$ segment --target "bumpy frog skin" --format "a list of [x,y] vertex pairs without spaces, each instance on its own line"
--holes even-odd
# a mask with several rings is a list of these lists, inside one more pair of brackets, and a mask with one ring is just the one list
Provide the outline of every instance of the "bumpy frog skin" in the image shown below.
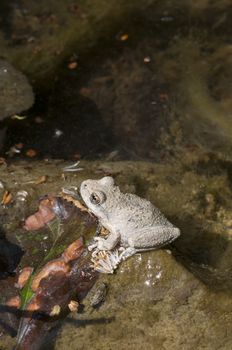
[[171,224],[159,210],[152,203],[133,194],[123,193],[120,191],[119,187],[115,185],[112,177],[107,176],[99,180],[87,180],[82,182],[80,189],[81,196],[89,209],[98,218],[101,225],[109,230],[110,234],[106,239],[101,237],[95,237],[96,242],[92,247],[98,250],[112,250],[120,241],[120,246],[125,248],[121,258],[124,259],[138,252],[155,249],[174,241],[180,234],[180,230]]

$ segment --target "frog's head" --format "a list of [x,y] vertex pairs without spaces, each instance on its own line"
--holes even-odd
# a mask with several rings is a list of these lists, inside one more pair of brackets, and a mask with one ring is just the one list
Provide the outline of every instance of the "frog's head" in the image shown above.
[[114,192],[117,187],[115,186],[113,177],[107,176],[99,180],[86,180],[82,182],[80,187],[80,191],[82,198],[89,209],[93,213],[100,219],[107,219],[110,210],[109,205],[112,201],[112,197],[114,196]]

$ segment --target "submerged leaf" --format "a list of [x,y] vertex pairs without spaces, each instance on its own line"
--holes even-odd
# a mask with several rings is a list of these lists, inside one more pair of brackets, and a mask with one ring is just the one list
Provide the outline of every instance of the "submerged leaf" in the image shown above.
[[26,307],[25,306],[31,299],[34,294],[31,288],[31,283],[33,279],[33,278],[32,274],[31,276],[28,280],[26,284],[20,292],[21,302],[21,308],[22,310]]
[[16,288],[22,289],[25,285],[30,277],[33,271],[33,268],[31,267],[25,267],[21,272],[18,278],[18,280],[16,284],[15,283]]
[[[83,239],[80,235],[91,236],[95,233],[97,225],[97,220],[87,210],[83,210],[68,202],[61,198],[52,197],[56,213],[59,208],[59,213],[65,213],[63,220],[56,216],[56,219],[49,222],[45,225],[49,228],[52,243],[47,254],[20,293],[22,301],[22,307],[23,313],[18,331],[17,342],[17,349],[29,350],[30,349],[40,349],[41,343],[51,326],[55,326],[56,322],[72,310],[77,309],[79,301],[83,299],[95,282],[98,276],[98,272],[91,268],[91,254],[85,246]],[[60,248],[60,243],[64,246],[65,240],[70,236],[62,233],[69,231],[69,227],[72,228],[74,234],[80,237],[66,247],[67,247],[57,259],[57,252]],[[72,220],[68,221],[72,215]]]

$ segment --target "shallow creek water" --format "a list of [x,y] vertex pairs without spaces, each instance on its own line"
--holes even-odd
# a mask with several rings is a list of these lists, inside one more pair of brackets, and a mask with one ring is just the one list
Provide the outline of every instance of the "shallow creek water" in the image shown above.
[[[135,193],[152,201],[182,231],[181,238],[166,248],[134,256],[123,263],[113,275],[100,275],[100,281],[109,285],[105,302],[96,311],[88,307],[89,299],[84,300],[85,312],[71,314],[51,331],[43,349],[127,349],[186,350],[199,349],[232,349],[232,272],[231,268],[232,248],[232,165],[231,152],[232,144],[231,95],[232,55],[231,36],[231,2],[227,0],[219,1],[156,1],[150,0],[126,2],[113,0],[77,1],[49,0],[37,2],[23,1],[0,1],[0,56],[26,75],[35,95],[35,105],[27,111],[19,111],[19,115],[0,118],[0,150],[7,163],[0,163],[1,199],[6,189],[12,193],[14,199],[10,205],[0,207],[0,239],[2,243],[0,262],[1,305],[14,291],[13,269],[31,264],[35,267],[40,264],[53,239],[51,230],[44,228],[36,232],[24,232],[21,222],[36,209],[38,197],[50,193],[57,195],[64,186],[79,185],[84,179],[112,174],[123,191]],[[12,349],[16,342],[10,319],[0,320],[0,350]],[[63,167],[79,160],[82,171],[61,176]],[[78,232],[71,226],[64,240],[59,243],[58,254]],[[24,205],[19,205],[14,196],[20,190],[28,191],[29,195]],[[34,181],[45,175],[48,179],[44,182]]]

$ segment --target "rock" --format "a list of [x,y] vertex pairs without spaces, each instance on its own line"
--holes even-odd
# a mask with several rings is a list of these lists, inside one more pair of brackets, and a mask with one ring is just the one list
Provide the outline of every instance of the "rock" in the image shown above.
[[[229,322],[220,322],[220,318],[232,320],[231,310],[225,310],[225,306],[231,298],[222,294],[218,295],[207,289],[194,275],[189,272],[170,255],[166,251],[160,250],[135,256],[122,264],[116,274],[105,279],[110,283],[108,295],[105,302],[97,312],[72,315],[72,322],[66,323],[56,342],[55,349],[60,350],[68,348],[73,344],[78,344],[78,348],[85,350],[93,348],[106,350],[115,347],[123,350],[130,349],[146,349],[153,350],[174,349],[214,349],[221,348],[226,349],[229,344],[226,334],[230,334],[231,327]],[[218,314],[217,320],[211,315]],[[76,327],[85,323],[86,327]]]
[[7,61],[0,59],[0,121],[7,117],[23,111],[29,109],[33,105],[34,101],[34,96],[32,88],[29,83],[26,77],[9,63]]
[[[58,194],[62,187],[78,186],[86,178],[100,178],[106,174],[112,174],[122,190],[136,193],[150,200],[161,209],[168,219],[181,229],[182,235],[170,246],[171,253],[165,249],[143,253],[135,256],[122,263],[114,275],[101,275],[99,282],[106,283],[109,288],[105,300],[96,311],[90,310],[71,316],[63,322],[62,332],[59,333],[54,349],[66,349],[74,344],[81,349],[96,349],[107,350],[114,347],[121,349],[138,349],[145,348],[149,350],[205,349],[209,350],[224,349],[231,349],[232,340],[231,273],[231,241],[229,235],[231,220],[231,184],[228,179],[226,165],[215,158],[213,164],[204,155],[192,158],[187,154],[182,157],[182,162],[164,163],[123,161],[123,162],[81,161],[82,171],[71,173],[61,176],[67,163],[59,160],[53,161],[36,161],[32,163],[22,162],[1,165],[1,179],[6,189],[12,193],[13,201],[8,207],[0,207],[1,226],[8,240],[14,244],[18,244],[25,252],[20,266],[36,265],[46,253],[52,238],[52,232],[44,228],[35,232],[25,231],[19,223],[35,210],[38,205],[37,199],[48,193]],[[60,243],[64,245],[66,240],[77,236],[77,225],[61,226],[67,230]],[[8,280],[1,282],[1,304],[12,290]],[[20,189],[28,192],[27,200],[18,208],[16,204],[15,197]],[[206,208],[214,197],[216,205],[212,215],[208,216]],[[4,348],[5,342],[10,343],[9,339],[4,336],[0,338],[0,348]],[[49,175],[48,180],[39,184],[36,180],[43,175]]]

